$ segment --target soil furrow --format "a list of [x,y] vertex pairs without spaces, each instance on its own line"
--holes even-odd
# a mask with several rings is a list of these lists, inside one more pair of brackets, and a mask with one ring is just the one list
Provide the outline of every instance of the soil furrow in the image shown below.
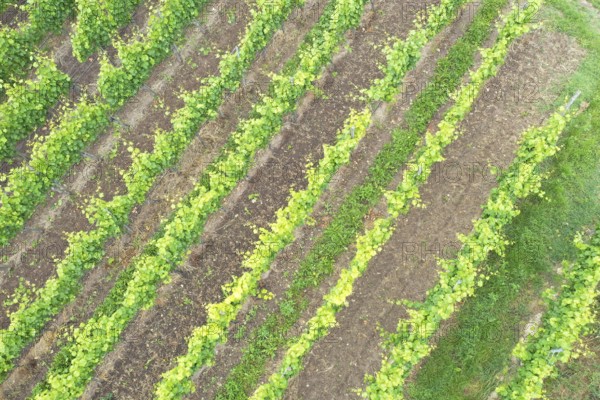
[[[355,398],[350,389],[362,386],[364,374],[379,369],[381,357],[379,327],[394,331],[398,319],[406,316],[401,307],[389,303],[397,299],[422,300],[426,290],[435,283],[437,276],[435,256],[451,257],[458,245],[456,238],[458,232],[467,233],[495,182],[488,165],[505,168],[511,160],[521,131],[530,125],[539,123],[545,115],[543,109],[555,100],[552,89],[564,80],[565,69],[572,71],[576,67],[581,54],[573,41],[563,36],[537,32],[521,39],[513,49],[499,75],[491,81],[462,126],[464,135],[448,148],[447,157],[422,189],[421,196],[428,208],[415,210],[399,220],[396,232],[381,254],[375,258],[364,276],[357,284],[349,306],[338,314],[339,327],[333,330],[327,339],[316,345],[307,360],[305,369],[295,381],[288,394],[288,399]],[[534,99],[530,97],[532,85],[535,91]]]

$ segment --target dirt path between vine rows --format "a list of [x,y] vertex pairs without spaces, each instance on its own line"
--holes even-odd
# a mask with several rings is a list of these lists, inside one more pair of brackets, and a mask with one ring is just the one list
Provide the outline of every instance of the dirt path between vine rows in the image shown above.
[[[546,114],[543,109],[555,100],[552,90],[574,70],[584,54],[573,40],[565,36],[543,32],[535,32],[519,40],[512,50],[498,76],[486,85],[472,112],[460,127],[465,134],[447,148],[445,161],[439,165],[420,192],[426,209],[414,209],[406,216],[399,219],[396,232],[380,254],[372,261],[366,273],[356,284],[348,306],[338,314],[339,326],[333,329],[327,338],[317,343],[305,361],[305,368],[293,382],[285,398],[291,399],[358,398],[350,389],[362,387],[364,374],[376,372],[380,368],[381,356],[379,327],[394,331],[399,318],[405,318],[406,314],[400,306],[392,305],[390,301],[404,299],[419,301],[424,299],[425,291],[434,285],[437,279],[435,256],[452,257],[458,247],[457,233],[468,233],[495,183],[487,168],[488,164],[505,168],[512,159],[521,133],[527,126],[540,124]],[[516,85],[521,89],[516,91],[509,89]]]

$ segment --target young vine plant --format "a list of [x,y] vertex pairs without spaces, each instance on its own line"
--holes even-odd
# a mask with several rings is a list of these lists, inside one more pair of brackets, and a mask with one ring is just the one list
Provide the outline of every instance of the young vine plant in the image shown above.
[[140,2],[140,0],[75,0],[77,9],[77,19],[73,27],[71,38],[73,53],[81,63],[98,49],[103,47],[110,43],[112,38],[117,32],[119,28],[126,25],[131,19],[134,11]]
[[519,342],[513,351],[513,355],[520,361],[518,369],[508,382],[499,386],[496,391],[502,399],[525,400],[544,398],[543,384],[545,379],[557,374],[557,364],[561,362],[565,363],[581,354],[577,346],[582,336],[589,333],[589,328],[595,319],[593,306],[598,296],[597,288],[600,281],[600,227],[599,225],[587,243],[584,239],[582,231],[575,236],[574,245],[578,251],[577,260],[571,264],[564,262],[564,281],[560,293],[551,289],[546,293],[548,311],[544,314],[541,327],[534,334]]
[[39,56],[33,65],[36,70],[36,78],[23,81],[9,86],[6,90],[7,100],[0,105],[0,161],[5,160],[13,156],[17,142],[25,138],[32,130],[45,122],[48,110],[56,103],[61,96],[66,94],[70,86],[70,80],[68,76],[60,71],[52,60]]

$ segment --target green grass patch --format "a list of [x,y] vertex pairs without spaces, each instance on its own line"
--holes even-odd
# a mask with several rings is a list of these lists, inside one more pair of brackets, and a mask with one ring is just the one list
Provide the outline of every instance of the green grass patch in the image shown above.
[[[584,226],[591,227],[600,220],[600,97],[598,91],[600,84],[597,68],[600,63],[600,35],[593,29],[599,25],[583,12],[583,8],[567,0],[549,0],[550,7],[545,14],[549,19],[546,27],[574,36],[589,54],[565,87],[564,95],[570,95],[578,89],[583,91],[583,99],[589,102],[588,109],[572,121],[564,132],[561,144],[564,148],[545,168],[549,175],[544,187],[548,200],[532,198],[524,202],[521,214],[507,230],[507,236],[513,243],[503,258],[495,256],[490,259],[488,269],[497,272],[461,309],[432,354],[407,389],[407,397],[420,400],[455,399],[484,399],[496,388],[499,376],[509,364],[511,352],[519,337],[518,332],[532,315],[529,306],[539,300],[545,286],[559,282],[554,269],[563,259],[575,260],[576,250],[572,245],[573,236]],[[561,384],[571,386],[574,393],[600,393],[600,373],[597,365],[581,360],[577,360],[588,379],[584,381],[570,380]]]
[[596,9],[600,11],[600,0],[588,0]]
[[439,108],[448,101],[449,94],[459,86],[464,75],[473,64],[476,51],[489,36],[493,28],[493,23],[501,9],[507,4],[507,0],[484,0],[478,10],[466,33],[449,50],[448,55],[438,62],[429,85],[420,93],[405,115],[405,127],[393,131],[391,140],[377,156],[364,182],[353,189],[343,202],[331,223],[317,240],[308,255],[303,259],[290,287],[281,300],[277,311],[268,315],[265,321],[251,333],[241,361],[233,368],[217,395],[217,399],[245,399],[252,391],[265,371],[266,364],[275,354],[278,349],[287,343],[286,334],[297,321],[307,306],[308,297],[307,290],[318,287],[332,272],[335,259],[352,244],[356,236],[363,228],[364,217],[379,200],[383,192],[405,163],[424,132],[428,123],[435,115]]

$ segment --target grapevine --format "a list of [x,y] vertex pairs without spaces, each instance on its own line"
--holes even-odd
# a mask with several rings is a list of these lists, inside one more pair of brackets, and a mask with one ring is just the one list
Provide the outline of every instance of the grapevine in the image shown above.
[[27,80],[19,84],[12,85],[6,90],[7,100],[0,105],[0,150],[0,160],[8,158],[14,154],[15,144],[26,137],[31,131],[45,121],[48,109],[58,101],[59,97],[68,91],[70,84],[70,80],[68,76],[58,70],[54,62],[46,58],[40,58],[33,64],[36,69],[36,80]]
[[121,27],[125,25],[130,21],[134,10],[140,2],[140,0],[76,0],[78,15],[77,20],[73,27],[72,40],[73,52],[77,59],[82,62],[96,50],[110,43],[112,37],[117,31]]
[[197,91],[184,94],[185,105],[177,111],[172,119],[173,130],[167,132],[158,130],[155,134],[153,152],[134,152],[132,166],[123,174],[127,192],[116,196],[109,202],[98,197],[92,198],[84,211],[90,222],[97,228],[88,232],[82,231],[69,235],[66,256],[57,265],[57,278],[50,279],[37,293],[37,299],[27,307],[10,315],[10,328],[0,331],[0,374],[5,375],[12,367],[12,360],[19,355],[24,346],[32,340],[48,320],[73,299],[79,288],[79,280],[85,271],[95,266],[104,256],[104,246],[108,240],[120,234],[134,206],[143,203],[149,190],[164,171],[175,164],[194,137],[202,124],[216,116],[216,111],[221,103],[225,89],[234,90],[239,86],[242,76],[260,50],[266,46],[270,37],[254,27],[272,27],[271,33],[299,3],[291,0],[281,0],[263,12],[255,14],[255,19],[251,21],[241,42],[239,55],[229,55],[223,58],[220,65],[221,75],[208,78]]
[[559,294],[551,290],[548,294],[549,309],[544,315],[541,328],[514,348],[513,353],[520,361],[519,368],[511,379],[497,388],[496,392],[504,399],[525,400],[540,398],[544,396],[543,386],[544,380],[557,372],[557,362],[565,363],[579,355],[575,347],[594,320],[593,306],[598,294],[596,289],[600,281],[600,226],[598,226],[594,234],[587,244],[583,239],[583,232],[575,236],[574,244],[578,251],[577,261],[571,265],[567,264],[564,274],[565,281]]
[[473,295],[476,285],[481,285],[484,279],[480,271],[480,266],[490,252],[502,253],[507,243],[502,232],[503,228],[518,214],[517,200],[533,194],[540,194],[541,177],[536,171],[536,167],[544,160],[555,154],[558,149],[556,143],[569,118],[558,112],[551,116],[545,125],[527,130],[523,135],[516,157],[508,171],[502,178],[498,187],[493,190],[484,208],[481,218],[476,221],[472,232],[466,236],[458,236],[463,245],[456,258],[449,260],[440,260],[439,264],[442,269],[438,284],[428,292],[426,300],[416,309],[409,309],[410,318],[399,322],[396,332],[390,335],[387,339],[385,347],[390,349],[389,354],[384,357],[381,368],[374,377],[370,376],[365,377],[368,384],[362,396],[372,399],[401,399],[404,381],[413,367],[431,352],[432,348],[429,342],[430,336],[434,334],[440,323],[450,317],[459,303],[467,297]]
[[47,33],[52,32],[57,33],[68,18],[72,15],[74,8],[74,0],[30,0],[25,5],[25,11],[28,15],[28,19],[24,21],[16,28],[5,27],[0,29],[0,83],[11,83],[26,75],[29,67],[34,59],[33,54],[34,46],[40,42]]
[[[118,45],[125,53],[132,48],[138,49],[136,60],[130,60],[135,66],[137,75],[129,81],[116,93],[106,101],[101,97],[90,101],[85,99],[63,114],[58,125],[44,140],[35,143],[32,158],[28,165],[14,169],[8,174],[8,183],[0,195],[0,246],[5,245],[21,230],[26,220],[31,216],[35,209],[45,198],[52,185],[66,173],[70,167],[81,159],[81,152],[86,146],[95,141],[101,131],[109,125],[111,115],[128,99],[136,93],[155,65],[169,54],[171,43],[182,35],[184,27],[199,13],[200,6],[206,4],[205,0],[163,0],[161,7],[150,16],[147,36],[128,45]],[[107,75],[120,74],[124,69],[111,69],[105,64],[101,68],[98,84],[102,87],[106,82]],[[0,46],[2,43],[2,31],[0,31]],[[150,63],[144,62],[150,59],[154,61]],[[122,60],[125,69],[127,62]],[[153,56],[160,53],[158,58]],[[143,70],[138,69],[143,66]]]

